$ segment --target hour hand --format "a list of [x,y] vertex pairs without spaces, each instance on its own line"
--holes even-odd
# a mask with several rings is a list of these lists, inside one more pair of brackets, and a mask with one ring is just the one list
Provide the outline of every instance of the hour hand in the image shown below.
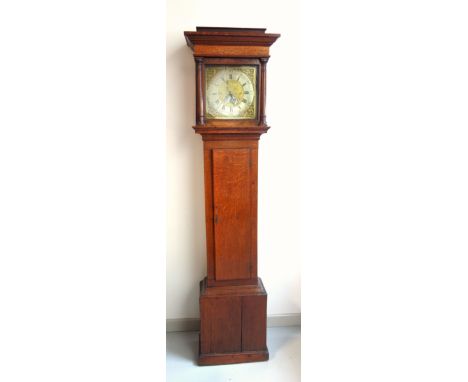
[[232,93],[229,91],[224,100],[225,103],[232,103],[233,105],[235,98],[236,97],[233,97]]
[[233,95],[231,91],[229,91],[230,103],[235,104],[237,103],[237,98]]
[[224,103],[229,103],[231,100],[231,95],[229,94],[227,95],[226,95],[224,99]]

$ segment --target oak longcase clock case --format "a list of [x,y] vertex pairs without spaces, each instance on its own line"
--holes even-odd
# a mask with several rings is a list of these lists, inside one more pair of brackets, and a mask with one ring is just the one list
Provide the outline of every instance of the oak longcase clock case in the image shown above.
[[205,365],[268,360],[268,355],[266,340],[266,323],[267,293],[257,273],[257,199],[258,143],[260,136],[268,130],[265,111],[266,101],[266,67],[269,57],[269,48],[280,35],[265,33],[265,29],[255,28],[223,28],[197,27],[196,31],[184,33],[188,45],[193,51],[195,62],[196,98],[196,118],[195,131],[202,136],[204,152],[205,213],[207,253],[207,275],[200,283],[200,335],[198,364]]

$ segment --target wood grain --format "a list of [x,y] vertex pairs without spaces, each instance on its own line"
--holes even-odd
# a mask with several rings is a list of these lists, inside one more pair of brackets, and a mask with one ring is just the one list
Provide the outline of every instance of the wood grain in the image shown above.
[[267,349],[263,351],[256,351],[236,353],[218,354],[200,354],[198,360],[198,364],[201,366],[231,364],[239,363],[252,362],[267,361],[269,358],[269,353]]
[[266,29],[262,28],[217,28],[197,27],[197,32],[187,31],[184,34],[187,44],[191,49],[195,50],[197,46],[213,45],[216,46],[249,46],[270,47],[280,36],[279,34],[265,33]]
[[220,141],[204,141],[205,191],[205,208],[208,282],[209,286],[222,285],[230,282],[237,285],[248,284],[255,284],[257,276],[257,193],[258,141],[254,140],[220,140]]
[[237,352],[241,351],[241,298],[236,296],[218,297],[201,299],[203,319],[201,322],[201,336],[203,344],[202,353],[214,353]]
[[259,295],[257,296],[246,296],[242,297],[242,351],[251,351],[266,350],[266,323],[267,301],[267,295]]
[[269,57],[269,48],[262,46],[232,46],[226,45],[222,46],[210,45],[196,45],[194,48],[194,55],[198,57],[202,56],[205,57],[217,57],[221,56],[226,57]]
[[260,124],[265,125],[267,124],[266,119],[266,67],[268,60],[268,58],[261,58],[260,61],[261,61],[260,80],[260,90],[259,94],[260,94],[259,100],[260,116]]
[[200,298],[216,297],[227,296],[245,296],[262,295],[266,296],[267,294],[262,281],[261,278],[256,278],[254,283],[250,284],[238,285],[231,284],[221,285],[215,287],[211,287],[208,283],[208,279],[204,277],[204,279],[200,281]]
[[212,287],[207,287],[207,279],[200,281],[200,331],[199,364],[218,364],[244,362],[268,359],[268,350],[266,344],[266,308],[267,296],[262,281],[258,279],[257,284],[238,286],[231,285]]
[[213,154],[213,188],[214,210],[215,254],[215,276],[216,280],[250,279],[251,259],[251,194],[250,181],[251,151],[247,149],[214,149]]
[[195,57],[196,65],[196,118],[197,124],[203,125],[205,122],[204,112],[205,108],[204,103],[204,95],[203,97],[204,91],[203,87],[204,79],[204,67],[203,58],[199,57]]

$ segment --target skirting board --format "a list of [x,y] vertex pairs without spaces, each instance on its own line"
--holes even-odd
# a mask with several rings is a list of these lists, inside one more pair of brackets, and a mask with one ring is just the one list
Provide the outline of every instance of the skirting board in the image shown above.
[[[166,332],[193,331],[199,331],[200,320],[197,318],[183,318],[181,319],[166,319]],[[301,313],[294,313],[292,314],[283,314],[271,315],[267,316],[267,327],[288,326],[301,326]]]

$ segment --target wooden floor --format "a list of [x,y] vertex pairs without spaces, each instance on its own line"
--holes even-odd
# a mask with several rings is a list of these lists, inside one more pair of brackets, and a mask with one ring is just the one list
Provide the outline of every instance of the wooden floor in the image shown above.
[[267,343],[270,356],[270,361],[251,363],[216,366],[197,366],[196,361],[198,354],[198,332],[177,332],[167,333],[166,362],[166,373],[168,382],[225,382],[260,382],[264,381],[273,382],[300,382],[300,327],[270,327],[267,332]]

